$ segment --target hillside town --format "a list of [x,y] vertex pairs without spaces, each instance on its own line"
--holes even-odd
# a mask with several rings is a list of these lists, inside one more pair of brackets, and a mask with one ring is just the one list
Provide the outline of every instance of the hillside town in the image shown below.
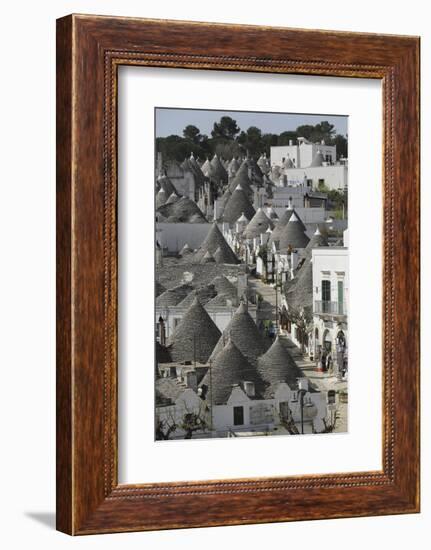
[[348,307],[349,289],[347,191],[348,160],[337,152],[337,146],[299,136],[286,144],[271,146],[268,153],[254,154],[248,150],[226,159],[216,152],[207,158],[200,158],[192,152],[180,161],[156,150],[155,197],[155,258],[156,264],[155,309],[156,353],[155,376],[155,440],[336,433],[347,432],[348,370]]

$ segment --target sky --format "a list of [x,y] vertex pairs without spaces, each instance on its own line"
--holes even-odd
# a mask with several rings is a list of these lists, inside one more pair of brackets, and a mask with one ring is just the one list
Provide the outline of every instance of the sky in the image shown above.
[[237,125],[243,130],[247,130],[251,126],[255,126],[261,129],[263,133],[272,133],[279,134],[284,131],[295,130],[299,125],[310,124],[314,125],[324,120],[334,125],[337,133],[347,136],[347,125],[348,117],[340,115],[316,114],[272,113],[237,111],[231,111],[180,109],[156,108],[156,137],[165,137],[171,135],[183,136],[183,129],[189,124],[197,126],[203,134],[210,136],[214,123],[219,121],[222,116],[229,116],[237,121]]

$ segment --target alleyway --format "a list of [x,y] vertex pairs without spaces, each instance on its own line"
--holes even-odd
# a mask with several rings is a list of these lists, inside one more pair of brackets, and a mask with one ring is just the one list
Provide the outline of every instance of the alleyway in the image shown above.
[[[288,336],[280,334],[281,339],[288,349],[296,363],[302,370],[313,386],[318,390],[326,393],[329,390],[335,390],[338,395],[338,401],[336,427],[336,432],[346,432],[348,428],[347,424],[348,408],[348,403],[340,398],[340,393],[347,395],[347,381],[339,381],[336,376],[329,373],[317,371],[315,363],[310,360],[306,355],[302,354],[300,349],[294,344]],[[277,301],[275,288],[255,278],[251,277],[249,279],[250,287],[262,296],[263,300],[259,306],[257,320],[270,320],[276,323],[276,304],[280,305],[280,290],[278,290],[278,303]]]

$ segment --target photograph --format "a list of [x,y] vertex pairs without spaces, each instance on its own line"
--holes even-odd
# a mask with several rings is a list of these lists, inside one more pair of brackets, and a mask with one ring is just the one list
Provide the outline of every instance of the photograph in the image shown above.
[[154,217],[155,229],[155,413],[154,440],[159,441],[194,439],[348,433],[349,253],[348,211],[348,115],[317,113],[261,112],[155,107],[155,131]]

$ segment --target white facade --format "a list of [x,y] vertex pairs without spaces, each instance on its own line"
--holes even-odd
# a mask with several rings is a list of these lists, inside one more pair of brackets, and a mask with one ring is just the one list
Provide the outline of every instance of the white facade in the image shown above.
[[340,376],[347,370],[348,330],[349,289],[348,247],[321,247],[312,250],[313,274],[313,329],[311,351],[316,361],[320,363],[322,369],[330,369],[336,374]]
[[309,167],[318,151],[322,153],[324,161],[330,163],[336,163],[336,146],[332,146],[321,143],[311,143],[306,140],[302,140],[299,138],[297,146],[292,144],[283,146],[272,146],[270,152],[270,158],[271,166],[282,166],[284,161],[290,158],[296,168],[302,168]]
[[[285,382],[280,382],[274,392],[273,398],[265,399],[254,399],[248,396],[241,386],[234,386],[226,405],[212,405],[213,414],[212,415],[213,429],[220,438],[230,432],[239,436],[243,431],[248,435],[276,431],[283,434],[279,427],[283,425],[283,416],[287,408],[299,433],[301,433],[301,400],[298,391],[291,389]],[[320,392],[312,393],[307,391],[304,395],[302,413],[304,433],[321,432],[324,428],[324,421],[327,417],[326,394]],[[311,410],[311,414],[306,413]]]
[[286,177],[286,181],[287,185],[299,185],[305,182],[314,190],[317,190],[320,184],[324,185],[331,190],[335,190],[344,191],[348,185],[348,167],[344,164],[336,164],[332,165],[327,165],[312,167],[311,166],[303,168],[286,168],[283,172]]

